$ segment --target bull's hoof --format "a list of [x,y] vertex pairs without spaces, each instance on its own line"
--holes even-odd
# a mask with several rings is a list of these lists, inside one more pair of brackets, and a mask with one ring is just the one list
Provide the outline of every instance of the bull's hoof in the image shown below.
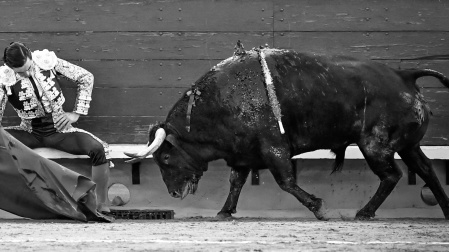
[[360,211],[356,214],[355,219],[355,220],[366,221],[373,220],[375,216],[374,214]]
[[219,212],[215,218],[221,220],[223,220],[233,218],[233,216],[229,213],[223,212]]
[[355,220],[362,221],[369,221],[374,219],[374,217],[366,216],[360,216],[356,215]]
[[317,203],[314,207],[314,211],[312,211],[317,219],[320,220],[326,221],[330,219],[328,216],[328,211],[325,207],[324,205],[324,201],[321,199],[317,199]]

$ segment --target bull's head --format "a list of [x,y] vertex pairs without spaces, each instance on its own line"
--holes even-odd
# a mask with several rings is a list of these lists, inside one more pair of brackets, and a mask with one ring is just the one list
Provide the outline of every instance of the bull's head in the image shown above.
[[170,195],[173,197],[182,199],[188,195],[189,193],[194,194],[197,189],[198,183],[202,175],[203,171],[207,169],[207,163],[200,162],[185,151],[175,135],[172,134],[166,135],[166,131],[161,127],[153,127],[150,131],[150,141],[146,148],[137,153],[129,153],[125,152],[124,154],[133,158],[125,162],[131,163],[138,162],[152,154],[154,160],[160,168],[163,180],[166,185]]

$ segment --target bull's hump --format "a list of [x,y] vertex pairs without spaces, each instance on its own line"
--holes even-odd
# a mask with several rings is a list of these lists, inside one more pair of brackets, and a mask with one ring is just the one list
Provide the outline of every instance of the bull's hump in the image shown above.
[[[242,62],[254,60],[259,60],[259,53],[257,50],[253,49],[249,51],[248,51],[243,55],[234,55],[222,61],[213,67],[212,70],[216,71],[220,71],[224,69],[228,69],[233,67],[233,66],[242,64]],[[268,48],[264,48],[263,50],[266,57],[268,57],[272,55],[279,55],[288,52],[287,50],[282,49]]]
[[264,48],[266,49],[263,49],[263,53],[264,51],[265,56],[278,55],[289,54],[287,53],[293,54],[293,52],[285,49],[268,48]]
[[256,53],[252,51],[248,51],[245,55],[234,55],[220,62],[212,68],[212,70],[217,71],[221,71],[225,69],[228,69],[236,65],[243,64],[241,63],[251,59],[257,59],[257,55]]

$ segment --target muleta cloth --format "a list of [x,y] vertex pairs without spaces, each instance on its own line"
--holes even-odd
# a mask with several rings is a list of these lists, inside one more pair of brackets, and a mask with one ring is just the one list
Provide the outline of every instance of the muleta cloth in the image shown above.
[[16,139],[0,127],[0,208],[11,213],[22,217],[34,219],[71,219],[86,222],[90,221],[107,222],[115,220],[96,211],[96,207],[97,203],[95,193],[96,184],[88,178],[64,167],[55,162],[42,157]]

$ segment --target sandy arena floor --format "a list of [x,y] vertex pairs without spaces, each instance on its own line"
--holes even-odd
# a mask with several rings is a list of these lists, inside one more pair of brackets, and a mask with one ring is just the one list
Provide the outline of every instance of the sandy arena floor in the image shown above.
[[309,219],[297,219],[237,218],[227,221],[217,221],[212,218],[195,217],[170,220],[117,220],[113,223],[82,223],[70,221],[38,221],[21,219],[9,220],[0,220],[0,251],[156,251],[340,251],[449,251],[449,222],[442,219],[382,219],[366,222],[334,220],[325,222]]

